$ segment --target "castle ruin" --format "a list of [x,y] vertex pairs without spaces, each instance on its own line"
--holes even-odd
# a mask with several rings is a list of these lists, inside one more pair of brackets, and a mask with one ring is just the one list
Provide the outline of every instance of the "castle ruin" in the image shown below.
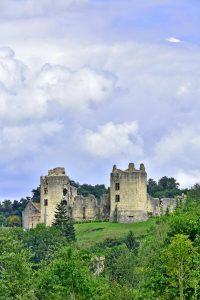
[[160,199],[151,197],[147,192],[147,175],[144,164],[140,164],[139,170],[136,169],[133,163],[130,163],[127,170],[122,171],[114,165],[110,176],[110,195],[102,195],[101,199],[96,199],[94,195],[90,195],[86,197],[77,194],[77,188],[73,186],[63,167],[58,167],[48,171],[48,175],[40,177],[40,203],[35,203],[30,200],[22,214],[23,226],[25,229],[34,228],[37,224],[42,223],[50,227],[54,221],[54,217],[57,204],[64,201],[68,210],[69,217],[75,221],[100,220],[109,220],[124,223],[145,221],[151,216],[158,216],[174,210],[177,205],[177,201],[183,201],[183,196],[176,199],[172,198],[164,198]]

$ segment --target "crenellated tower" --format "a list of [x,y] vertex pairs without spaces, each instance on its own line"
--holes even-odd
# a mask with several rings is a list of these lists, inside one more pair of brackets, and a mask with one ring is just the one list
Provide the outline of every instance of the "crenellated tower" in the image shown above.
[[41,222],[46,224],[47,226],[51,226],[53,222],[57,204],[64,200],[68,206],[69,208],[73,201],[75,196],[77,196],[77,190],[76,188],[71,186],[70,183],[69,177],[65,174],[65,169],[61,167],[58,167],[48,171],[48,176],[41,176],[40,180],[41,186],[41,196],[40,200],[41,208]]
[[147,210],[147,175],[144,164],[140,164],[139,170],[136,169],[134,164],[130,163],[127,170],[123,171],[119,169],[114,165],[111,173],[110,180],[110,202],[111,206],[110,211],[110,220],[114,219],[119,222],[125,222],[123,223],[132,222],[143,221],[148,219]]

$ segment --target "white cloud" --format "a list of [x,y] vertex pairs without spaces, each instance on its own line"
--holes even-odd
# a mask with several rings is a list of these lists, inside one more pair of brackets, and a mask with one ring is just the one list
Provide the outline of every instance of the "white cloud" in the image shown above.
[[14,58],[14,51],[8,47],[4,47],[0,48],[0,82],[5,88],[10,93],[15,93],[16,89],[17,88],[27,79],[29,75],[29,71],[27,66],[22,62]]
[[98,71],[87,66],[85,66],[74,71],[60,65],[52,65],[46,64],[39,72],[31,73],[23,62],[15,59],[13,50],[5,47],[0,49],[0,112],[1,120],[10,122],[13,120],[21,121],[28,118],[41,118],[45,117],[49,118],[49,114],[54,113],[55,108],[64,112],[69,109],[79,111],[86,111],[91,108],[91,105],[98,104],[110,98],[115,90],[116,78],[112,73],[103,71]]
[[0,3],[0,15],[4,17],[13,17],[11,18],[18,17],[32,17],[53,14],[57,14],[55,13],[61,12],[72,7],[74,7],[85,4],[89,1],[85,0],[16,0],[1,0]]
[[6,126],[0,129],[0,152],[1,160],[7,160],[11,161],[13,159],[25,157],[34,154],[39,151],[44,147],[48,148],[47,142],[44,146],[44,139],[53,138],[54,134],[56,134],[63,130],[63,124],[59,123],[46,121],[46,122],[32,124],[28,125],[14,126]]
[[97,131],[87,130],[83,136],[83,145],[85,150],[90,154],[96,157],[104,158],[108,158],[115,157],[119,155],[137,156],[141,156],[143,153],[143,143],[142,139],[139,134],[139,130],[137,122],[132,122],[128,123],[128,122],[116,124],[115,125],[112,121],[101,126],[99,126]]
[[180,43],[181,41],[182,40],[172,37],[168,38],[166,40],[171,43]]
[[159,166],[164,166],[168,165],[172,168],[178,169],[181,165],[184,170],[196,168],[196,167],[200,162],[200,158],[198,154],[200,151],[200,129],[199,125],[188,126],[184,125],[174,130],[168,134],[163,137],[155,146],[155,151],[154,162]]
[[81,68],[75,71],[72,71],[62,66],[55,66],[45,65],[42,69],[36,76],[33,82],[33,87],[45,94],[48,102],[56,102],[61,105],[65,108],[74,108],[78,110],[81,109],[88,108],[89,104],[94,103],[99,103],[109,98],[112,94],[115,87],[116,79],[114,75],[108,72],[103,71],[99,72],[87,66]]
[[180,184],[181,188],[185,188],[193,186],[196,183],[200,183],[200,168],[198,171],[198,169],[196,170],[180,170],[176,173],[174,177],[177,178],[177,179]]

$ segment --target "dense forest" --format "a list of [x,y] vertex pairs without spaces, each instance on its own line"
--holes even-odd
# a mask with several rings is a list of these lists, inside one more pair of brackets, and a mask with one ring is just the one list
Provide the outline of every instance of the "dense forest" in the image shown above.
[[66,225],[62,206],[57,208],[56,221],[53,227],[47,229],[42,223],[35,229],[24,231],[20,228],[0,228],[0,299],[42,300],[51,299],[59,300],[68,299],[84,300],[88,299],[101,300],[132,300],[167,300],[176,299],[185,300],[200,299],[200,186],[197,184],[187,192],[187,201],[176,209],[175,213],[155,218],[155,226],[150,227],[146,234],[136,237],[131,230],[125,237],[115,238],[110,238],[87,247],[81,246],[76,239],[76,232],[73,224],[66,219]]

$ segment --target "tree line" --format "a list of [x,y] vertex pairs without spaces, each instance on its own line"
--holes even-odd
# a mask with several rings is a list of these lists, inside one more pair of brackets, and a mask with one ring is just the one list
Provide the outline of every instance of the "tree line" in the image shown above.
[[68,299],[84,300],[88,299],[95,300],[172,300],[196,300],[200,299],[200,192],[200,186],[196,185],[187,192],[187,200],[172,213],[168,215],[157,217],[155,226],[149,229],[146,235],[137,237],[131,232],[123,238],[108,238],[101,242],[86,248],[82,247],[76,240],[75,231],[69,235],[69,231],[66,225],[70,223],[64,203],[58,204],[53,227],[46,227],[41,223],[34,229],[24,231],[20,228],[0,228],[0,299],[43,300],[56,299],[54,300]]

